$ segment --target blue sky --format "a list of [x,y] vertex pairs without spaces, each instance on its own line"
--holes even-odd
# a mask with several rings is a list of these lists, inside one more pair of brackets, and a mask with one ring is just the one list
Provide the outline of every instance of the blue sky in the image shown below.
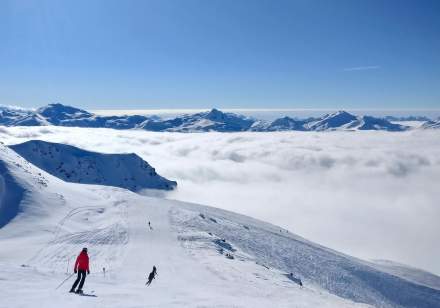
[[91,109],[208,108],[395,108],[440,109],[440,1],[392,0],[321,0],[258,1],[232,0],[92,1],[0,0],[0,104],[36,107],[55,101]]

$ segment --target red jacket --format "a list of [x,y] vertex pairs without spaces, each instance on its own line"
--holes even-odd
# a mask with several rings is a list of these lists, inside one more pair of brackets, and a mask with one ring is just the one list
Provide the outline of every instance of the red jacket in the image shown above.
[[78,256],[75,263],[74,270],[82,270],[89,271],[89,257],[87,253],[88,252],[82,251]]

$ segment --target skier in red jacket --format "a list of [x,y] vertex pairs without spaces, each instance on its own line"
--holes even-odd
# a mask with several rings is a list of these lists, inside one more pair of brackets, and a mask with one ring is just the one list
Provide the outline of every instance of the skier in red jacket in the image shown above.
[[[83,293],[82,288],[84,284],[86,276],[86,273],[90,275],[89,264],[89,257],[87,253],[87,248],[83,248],[81,252],[78,256],[75,263],[74,269],[74,273],[78,273],[77,279],[75,281],[70,291],[70,292],[74,292],[76,293],[81,294]],[[79,286],[76,292],[75,291],[75,289],[78,284],[79,282]]]

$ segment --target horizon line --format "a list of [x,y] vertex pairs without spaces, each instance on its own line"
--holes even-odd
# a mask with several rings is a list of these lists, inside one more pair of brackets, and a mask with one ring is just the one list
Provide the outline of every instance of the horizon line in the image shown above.
[[387,111],[391,112],[396,111],[415,111],[440,112],[440,108],[218,108],[212,107],[214,108],[174,108],[152,109],[88,109],[92,112],[98,114],[105,114],[127,112],[131,114],[138,112],[147,113],[189,113],[209,111],[209,110],[216,109],[225,111],[238,112],[290,112],[313,111],[317,112],[322,111],[378,111],[383,112]]

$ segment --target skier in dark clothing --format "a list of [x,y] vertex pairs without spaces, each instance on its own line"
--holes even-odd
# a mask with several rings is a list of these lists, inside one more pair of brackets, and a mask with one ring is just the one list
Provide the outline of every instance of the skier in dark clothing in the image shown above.
[[[84,284],[86,276],[86,273],[90,275],[89,264],[89,257],[87,253],[87,248],[83,248],[81,252],[78,256],[75,263],[74,269],[74,273],[78,273],[77,279],[75,281],[70,291],[71,293],[76,292],[74,293],[82,294],[83,293],[82,288]],[[79,284],[78,289],[75,291],[76,286],[77,288],[78,282]]]
[[148,277],[148,281],[146,283],[147,286],[149,286],[154,278],[155,278],[157,274],[157,270],[155,266],[153,266],[153,270],[152,271],[149,275]]
[[290,279],[297,284],[302,287],[303,286],[302,282],[300,278],[297,278],[293,276],[293,273],[290,273],[287,275],[289,279]]

